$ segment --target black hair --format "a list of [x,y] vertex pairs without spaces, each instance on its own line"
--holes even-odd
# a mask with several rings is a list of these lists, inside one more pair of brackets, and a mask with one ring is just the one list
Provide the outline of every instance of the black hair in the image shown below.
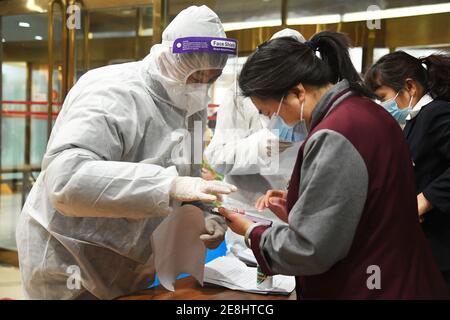
[[[311,85],[322,87],[330,83],[334,84],[344,79],[348,80],[352,89],[362,95],[371,96],[371,92],[364,87],[361,77],[355,69],[349,55],[350,42],[348,37],[340,32],[324,31],[316,34],[308,41],[304,43],[289,37],[273,39],[264,43],[250,56],[244,65],[239,78],[239,85],[244,96],[254,96],[265,99],[270,98],[279,100],[298,84]],[[316,56],[316,51],[320,52],[320,57]]]
[[390,87],[396,91],[399,91],[404,88],[406,79],[410,78],[418,82],[424,88],[424,92],[429,94],[435,99],[450,101],[450,56],[445,54],[435,54],[422,58],[416,58],[403,51],[397,51],[386,55],[379,59],[367,72],[365,76],[365,82],[368,88],[374,93],[382,84]]

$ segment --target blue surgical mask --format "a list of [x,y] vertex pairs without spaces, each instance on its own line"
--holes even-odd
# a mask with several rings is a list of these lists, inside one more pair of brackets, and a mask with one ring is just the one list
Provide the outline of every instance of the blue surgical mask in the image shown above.
[[308,130],[306,126],[305,120],[303,118],[303,113],[304,103],[302,104],[301,109],[301,119],[295,124],[291,126],[285,123],[283,119],[279,114],[282,104],[284,97],[283,97],[280,102],[277,113],[271,117],[270,121],[267,128],[270,130],[277,130],[279,139],[283,141],[292,142],[299,142],[304,140],[308,134]]
[[408,107],[403,109],[400,109],[397,104],[396,99],[398,97],[399,93],[400,92],[398,92],[395,97],[392,98],[381,103],[381,104],[396,120],[399,124],[403,125],[406,123],[406,119],[407,117],[410,113],[412,109],[412,101],[413,97],[412,95]]

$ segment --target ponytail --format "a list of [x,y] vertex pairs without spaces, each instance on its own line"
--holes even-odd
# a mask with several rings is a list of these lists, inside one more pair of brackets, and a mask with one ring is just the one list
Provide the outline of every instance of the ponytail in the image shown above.
[[[352,89],[362,95],[372,96],[371,92],[364,87],[362,80],[352,63],[348,52],[350,44],[348,37],[341,33],[324,31],[314,35],[309,41],[302,43],[290,37],[276,38],[264,43],[250,56],[240,72],[239,85],[244,96],[255,96],[263,99],[270,98],[278,100],[299,84],[322,87],[328,84],[334,84],[343,79],[348,80]],[[320,57],[316,56],[316,51],[320,52]]]
[[423,88],[425,93],[427,93],[435,99],[450,101],[450,56],[443,54],[434,54],[427,57],[418,59],[402,51],[397,51],[384,56],[375,63],[368,71],[365,76],[365,83],[371,92],[375,92],[379,87],[384,85],[390,87],[396,91],[399,91],[404,88],[405,82],[408,78],[412,79],[419,83]]
[[350,83],[350,87],[355,91],[363,95],[372,96],[369,90],[365,88],[361,77],[354,67],[349,54],[350,40],[347,36],[342,33],[328,31],[324,31],[314,35],[311,39],[310,42],[317,51],[319,51],[321,58],[329,67],[331,71],[331,81],[329,82],[335,83],[345,78]]
[[442,54],[434,54],[427,57],[420,59],[426,68],[427,72],[426,91],[435,99],[444,100],[450,102],[450,56]]

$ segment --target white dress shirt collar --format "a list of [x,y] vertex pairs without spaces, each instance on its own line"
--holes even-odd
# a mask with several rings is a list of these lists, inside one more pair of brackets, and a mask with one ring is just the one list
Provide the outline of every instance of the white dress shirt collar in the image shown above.
[[410,120],[417,116],[417,115],[424,106],[430,103],[434,100],[429,94],[425,94],[417,103],[412,109],[406,119],[406,120]]

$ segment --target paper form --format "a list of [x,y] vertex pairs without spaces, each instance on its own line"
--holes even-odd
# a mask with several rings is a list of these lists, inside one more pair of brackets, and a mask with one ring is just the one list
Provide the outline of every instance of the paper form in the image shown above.
[[290,276],[278,275],[273,276],[273,287],[269,289],[259,289],[256,282],[257,276],[256,268],[246,266],[246,265],[237,258],[232,256],[226,256],[224,257],[220,257],[206,264],[205,268],[204,279],[205,283],[210,283],[222,286],[230,289],[249,292],[265,294],[282,294],[289,295],[295,288],[295,277]]

